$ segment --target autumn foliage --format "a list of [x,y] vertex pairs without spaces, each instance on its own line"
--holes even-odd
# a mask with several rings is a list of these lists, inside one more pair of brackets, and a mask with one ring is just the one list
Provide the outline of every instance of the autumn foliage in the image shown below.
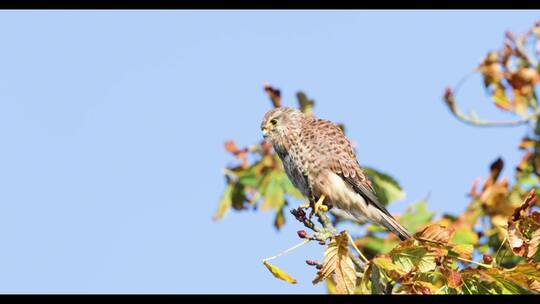
[[[325,282],[329,293],[388,294],[520,294],[540,292],[540,218],[538,194],[540,173],[540,130],[537,88],[540,81],[540,21],[528,31],[519,35],[506,33],[505,42],[500,50],[490,52],[475,70],[483,76],[483,86],[496,107],[515,116],[515,121],[491,121],[480,119],[475,113],[465,114],[458,108],[457,88],[447,88],[443,98],[451,113],[462,121],[475,126],[525,126],[529,135],[517,142],[517,148],[523,151],[523,158],[515,167],[514,177],[500,177],[504,164],[502,159],[493,160],[484,180],[472,180],[472,186],[463,185],[464,192],[468,190],[470,201],[461,214],[445,214],[435,219],[425,200],[411,203],[404,213],[396,216],[399,222],[416,236],[412,239],[401,243],[397,237],[381,228],[364,223],[354,223],[368,225],[365,234],[353,236],[339,226],[353,219],[333,208],[328,213],[320,212],[311,220],[302,209],[292,208],[290,202],[294,200],[297,207],[302,197],[286,176],[281,163],[268,144],[262,141],[249,147],[237,147],[234,141],[226,141],[225,148],[237,161],[237,165],[223,169],[226,181],[225,190],[214,216],[215,220],[221,219],[230,209],[238,211],[250,209],[275,212],[274,227],[279,230],[288,219],[295,219],[294,225],[302,225],[297,235],[304,241],[284,253],[310,242],[318,242],[325,245],[324,262],[307,260],[308,267],[314,265],[314,275],[313,284]],[[404,197],[404,192],[397,181],[387,174],[368,167],[364,170],[372,181],[378,198],[386,205]],[[297,281],[284,271],[269,262],[280,255],[262,260],[264,264],[275,277],[293,284]],[[314,110],[315,103],[300,91],[297,95],[298,108],[307,114]],[[280,90],[266,84],[264,89],[274,107],[282,106]]]

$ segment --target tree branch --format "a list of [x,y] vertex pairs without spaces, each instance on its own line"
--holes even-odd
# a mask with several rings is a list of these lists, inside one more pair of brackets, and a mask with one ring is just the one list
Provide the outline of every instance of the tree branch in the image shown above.
[[526,124],[531,121],[536,120],[540,114],[538,110],[518,120],[508,121],[488,121],[480,119],[474,115],[467,115],[462,112],[458,107],[456,102],[455,97],[450,88],[447,88],[444,96],[444,100],[450,111],[457,119],[463,122],[474,126],[491,127],[502,127],[517,126],[521,125]]
[[[299,207],[299,208],[290,210],[291,214],[293,214],[297,220],[303,224],[307,228],[315,232],[311,238],[311,239],[320,241],[318,243],[324,244],[328,238],[338,235],[337,230],[333,225],[329,217],[325,213],[320,211],[316,213],[317,218],[318,222],[322,225],[322,227],[316,226],[306,215],[303,209]],[[349,252],[349,256],[350,256],[354,264],[363,272],[365,268],[365,264],[356,256],[351,252]],[[353,242],[353,247],[358,250]]]

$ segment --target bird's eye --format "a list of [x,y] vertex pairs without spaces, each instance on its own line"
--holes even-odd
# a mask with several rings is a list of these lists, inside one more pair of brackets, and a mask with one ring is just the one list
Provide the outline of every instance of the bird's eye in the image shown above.
[[270,119],[270,123],[273,125],[276,125],[277,124],[277,120],[276,119],[272,119],[271,121]]

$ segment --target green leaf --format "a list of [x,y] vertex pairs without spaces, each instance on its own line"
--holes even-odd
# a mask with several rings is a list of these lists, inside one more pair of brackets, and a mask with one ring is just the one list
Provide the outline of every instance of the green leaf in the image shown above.
[[401,277],[406,274],[406,271],[397,265],[392,263],[392,260],[388,257],[384,256],[380,256],[373,259],[372,262],[374,264],[381,269],[391,278],[395,280],[399,279]]
[[394,201],[399,200],[405,198],[405,193],[399,184],[395,179],[388,175],[372,168],[364,167],[365,174],[369,177],[372,182],[374,189],[378,198],[382,204],[386,205]]
[[403,215],[400,217],[399,222],[406,228],[413,233],[426,224],[431,221],[433,217],[433,213],[427,210],[427,202],[423,200],[413,204],[407,208]]
[[247,200],[247,198],[245,192],[245,186],[242,184],[237,182],[233,184],[233,185],[231,193],[231,197],[232,207],[237,210],[241,210],[244,209],[244,204]]
[[365,236],[360,239],[357,239],[358,242],[363,249],[367,251],[366,253],[370,254],[373,256],[380,254],[385,254],[391,251],[398,243],[398,241],[378,238],[370,235]]
[[436,265],[435,259],[436,255],[432,252],[430,252],[423,247],[419,246],[411,247],[399,248],[395,249],[389,254],[392,258],[393,263],[398,266],[402,269],[407,272],[411,271],[414,267],[418,267],[419,272],[426,272],[435,269]]
[[461,228],[456,230],[451,242],[457,244],[470,244],[475,245],[478,241],[478,236],[475,232],[470,230],[467,228]]
[[285,173],[282,173],[281,182],[283,188],[286,193],[297,199],[302,199],[303,197],[302,193],[296,188],[294,186]]
[[258,179],[256,173],[251,170],[247,170],[242,172],[239,174],[238,182],[246,186],[252,187],[254,188],[258,186]]
[[524,288],[511,280],[510,280],[503,275],[496,274],[490,273],[489,275],[495,282],[499,290],[497,291],[501,294],[529,294],[534,293]]
[[281,184],[281,180],[278,172],[275,171],[271,173],[270,172],[269,181],[264,191],[263,196],[264,202],[260,209],[267,210],[268,208],[272,208],[278,211],[285,202],[284,199],[285,192]]

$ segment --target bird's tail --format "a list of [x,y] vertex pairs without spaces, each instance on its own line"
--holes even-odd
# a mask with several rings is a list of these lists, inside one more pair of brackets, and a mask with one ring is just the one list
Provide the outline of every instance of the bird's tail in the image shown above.
[[409,239],[413,237],[411,233],[407,231],[408,230],[401,225],[390,215],[381,212],[381,219],[380,224],[381,224],[389,230],[395,234],[403,241]]

